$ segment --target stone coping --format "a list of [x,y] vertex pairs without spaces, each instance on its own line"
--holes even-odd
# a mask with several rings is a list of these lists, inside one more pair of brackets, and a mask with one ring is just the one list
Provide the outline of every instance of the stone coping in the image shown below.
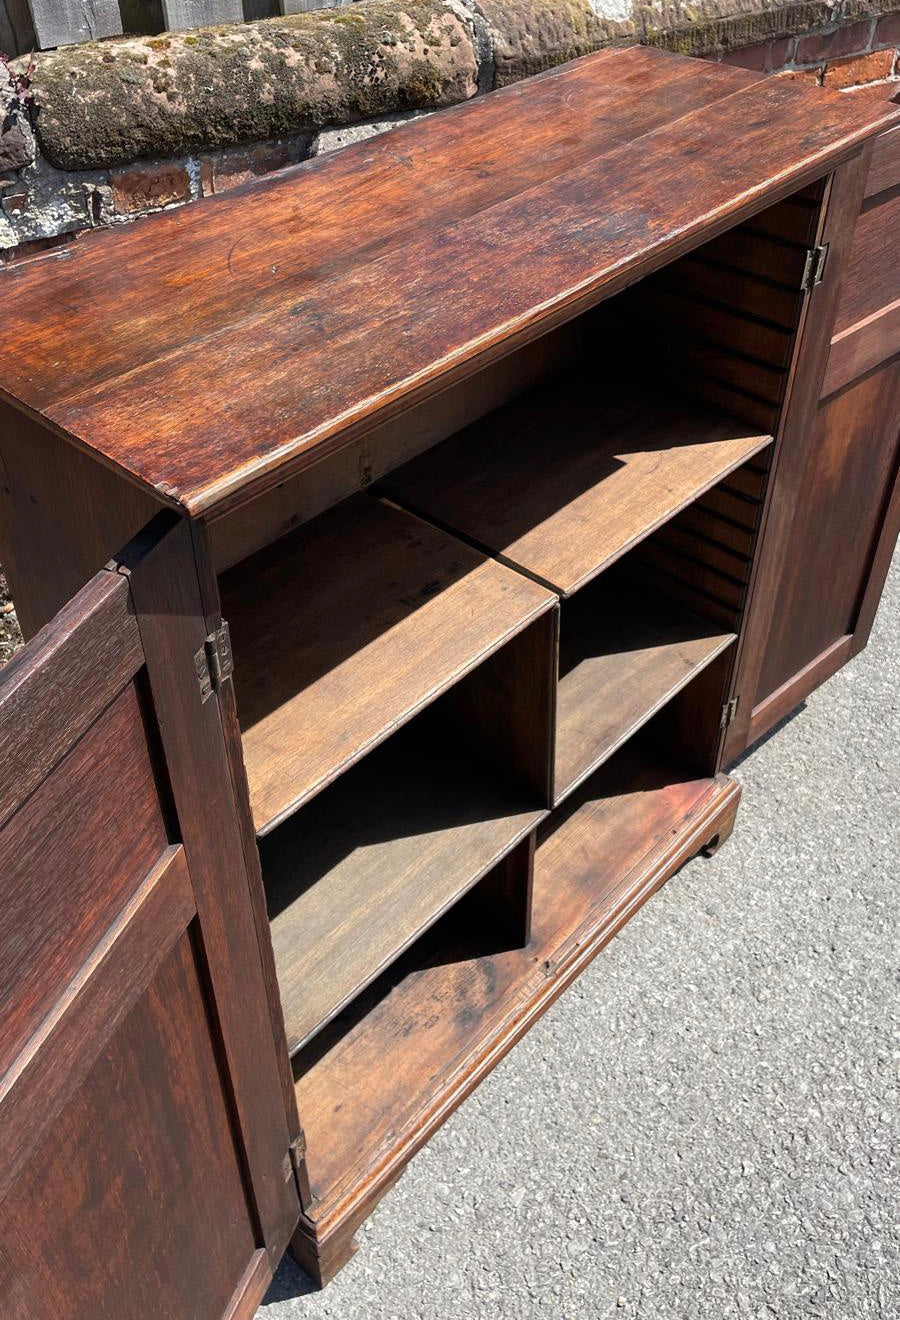
[[51,166],[65,171],[106,169],[142,160],[178,156],[299,135],[399,114],[445,107],[604,46],[644,41],[695,56],[744,47],[835,23],[895,11],[898,0],[800,0],[651,0],[532,0],[364,0],[344,7],[266,20],[72,46],[13,61],[4,95],[5,113],[0,142],[0,169],[18,169],[40,153]]

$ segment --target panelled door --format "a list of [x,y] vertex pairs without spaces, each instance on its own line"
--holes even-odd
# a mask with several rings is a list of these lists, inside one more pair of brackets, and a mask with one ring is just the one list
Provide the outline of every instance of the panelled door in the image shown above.
[[0,1315],[9,1320],[215,1320],[251,1316],[299,1215],[274,1036],[238,828],[225,800],[231,790],[215,690],[204,699],[195,672],[192,630],[204,627],[193,613],[189,530],[165,517],[121,563],[98,574],[0,673]]
[[[818,355],[823,357],[821,377],[812,369],[817,394],[810,407],[793,408],[788,420],[792,450],[776,477],[772,523],[764,542],[767,584],[756,617],[755,639],[737,683],[742,711],[727,733],[726,762],[732,760],[802,702],[818,686],[866,645],[900,527],[900,272],[895,253],[900,204],[900,128],[892,128],[875,141],[869,167],[861,157],[858,195],[839,179],[842,197],[828,208],[832,233],[822,284],[813,289],[809,301],[817,309],[812,330],[817,339],[824,324],[827,336],[804,357],[814,369]],[[853,164],[843,169],[852,178]]]

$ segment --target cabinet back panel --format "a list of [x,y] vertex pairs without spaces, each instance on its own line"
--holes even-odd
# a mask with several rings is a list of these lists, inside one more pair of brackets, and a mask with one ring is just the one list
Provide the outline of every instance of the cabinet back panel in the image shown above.
[[818,203],[792,197],[721,236],[640,284],[620,301],[646,348],[648,341],[656,349],[660,366],[677,386],[750,423],[764,425],[774,433],[785,394],[802,303],[801,288],[808,248],[817,231]]

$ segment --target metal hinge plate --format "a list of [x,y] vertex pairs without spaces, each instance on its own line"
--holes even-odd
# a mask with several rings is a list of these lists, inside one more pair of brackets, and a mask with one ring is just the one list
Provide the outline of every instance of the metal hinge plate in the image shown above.
[[207,636],[202,647],[194,655],[194,665],[200,689],[202,703],[206,701],[233,673],[233,658],[231,648],[229,627],[226,621],[222,620],[219,627]]
[[802,291],[807,292],[822,283],[828,252],[828,243],[807,249],[801,284]]
[[289,1154],[298,1191],[301,1208],[304,1212],[309,1209],[312,1203],[312,1195],[306,1162],[306,1139],[301,1128],[297,1139],[289,1148]]
[[734,697],[730,701],[723,705],[720,720],[720,729],[727,729],[736,717],[739,703],[739,697]]

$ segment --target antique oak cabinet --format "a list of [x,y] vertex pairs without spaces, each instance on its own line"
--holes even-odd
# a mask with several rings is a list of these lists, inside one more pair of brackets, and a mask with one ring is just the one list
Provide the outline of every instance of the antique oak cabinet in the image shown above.
[[[872,142],[896,109],[639,47],[600,54],[224,196],[88,238],[7,271],[0,337],[1,551],[29,643],[0,676],[0,980],[3,986],[0,1307],[4,1318],[249,1317],[287,1244],[319,1281],[346,1261],[355,1229],[434,1130],[655,889],[697,851],[713,852],[731,831],[740,789],[721,769],[797,693],[793,675],[850,628],[860,591],[871,615],[885,553],[896,436],[881,436],[867,504],[867,451],[849,447],[845,429],[890,406],[862,358],[888,359],[888,321],[871,331],[878,284],[841,312],[847,327],[865,321],[842,365],[837,310],[868,182]],[[866,525],[832,614],[818,623],[801,579],[852,520]],[[820,455],[834,447],[849,465],[855,512],[820,480]]]

